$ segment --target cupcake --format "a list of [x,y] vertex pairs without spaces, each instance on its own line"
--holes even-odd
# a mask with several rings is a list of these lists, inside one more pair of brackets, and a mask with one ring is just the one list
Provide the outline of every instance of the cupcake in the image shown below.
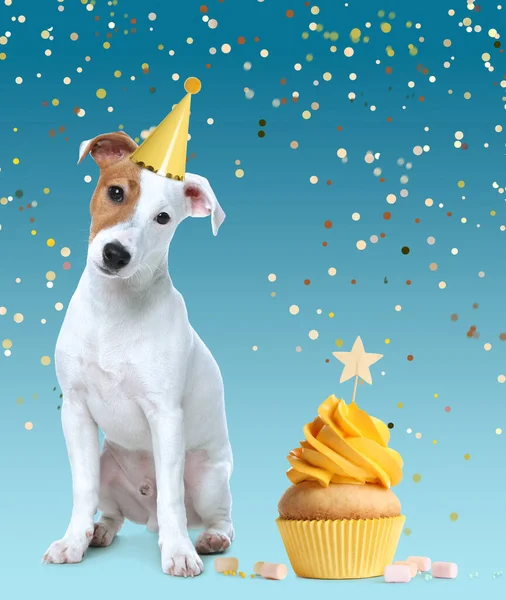
[[385,566],[392,563],[405,520],[401,512],[401,504],[390,488],[401,482],[403,461],[400,455],[388,446],[390,432],[385,423],[361,410],[354,401],[349,405],[332,395],[320,405],[316,419],[304,427],[305,440],[287,456],[291,467],[286,473],[293,485],[284,493],[278,505],[279,517],[276,522],[293,569],[299,577],[326,579],[352,579],[382,576]]

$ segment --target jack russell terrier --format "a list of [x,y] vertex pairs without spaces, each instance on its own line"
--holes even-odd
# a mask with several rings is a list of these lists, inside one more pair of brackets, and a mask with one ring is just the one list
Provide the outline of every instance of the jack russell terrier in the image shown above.
[[[204,570],[199,554],[221,553],[228,548],[234,536],[231,514],[230,478],[233,464],[225,413],[223,384],[220,370],[209,350],[189,323],[183,296],[174,288],[168,272],[168,248],[178,224],[187,217],[211,216],[212,229],[215,236],[225,216],[206,178],[187,173],[184,182],[165,178],[135,164],[129,157],[138,145],[121,131],[86,140],[80,146],[79,163],[89,152],[100,168],[100,177],[91,201],[91,227],[86,267],[69,305],[56,345],[55,356],[56,373],[63,394],[62,423],[72,472],[73,508],[69,525],[63,538],[52,543],[42,559],[47,563],[80,563],[88,546],[102,547],[110,545],[126,518],[158,533],[163,572],[177,576],[197,576]],[[204,526],[194,548],[188,534],[188,527]],[[99,446],[98,427],[106,435],[101,452]],[[98,508],[102,514],[96,524],[93,520]]]

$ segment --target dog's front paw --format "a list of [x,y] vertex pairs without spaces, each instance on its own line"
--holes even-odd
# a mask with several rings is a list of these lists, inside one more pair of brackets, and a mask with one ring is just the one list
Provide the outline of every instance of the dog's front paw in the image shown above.
[[162,563],[162,569],[164,573],[175,576],[184,577],[192,577],[197,576],[203,572],[203,564],[195,549],[189,540],[178,544],[172,544],[169,542],[160,544]]
[[81,561],[93,535],[93,530],[85,532],[83,536],[70,535],[65,537],[60,540],[53,542],[46,552],[43,557],[43,562],[56,564],[71,563],[77,563]]

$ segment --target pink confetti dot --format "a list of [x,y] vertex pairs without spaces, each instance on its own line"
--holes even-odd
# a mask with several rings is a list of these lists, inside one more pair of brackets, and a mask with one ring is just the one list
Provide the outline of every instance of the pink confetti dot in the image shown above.
[[69,270],[71,267],[71,263],[69,262],[65,262],[63,263],[63,267],[65,270]]
[[451,407],[450,406],[446,406],[445,409],[445,411],[449,413],[451,411]]

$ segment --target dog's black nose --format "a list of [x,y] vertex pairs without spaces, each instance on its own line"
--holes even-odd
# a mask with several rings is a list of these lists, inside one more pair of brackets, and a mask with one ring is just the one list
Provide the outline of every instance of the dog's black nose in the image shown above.
[[125,267],[131,261],[131,256],[124,246],[118,242],[113,242],[105,244],[103,251],[103,259],[105,267],[111,270],[117,271]]

